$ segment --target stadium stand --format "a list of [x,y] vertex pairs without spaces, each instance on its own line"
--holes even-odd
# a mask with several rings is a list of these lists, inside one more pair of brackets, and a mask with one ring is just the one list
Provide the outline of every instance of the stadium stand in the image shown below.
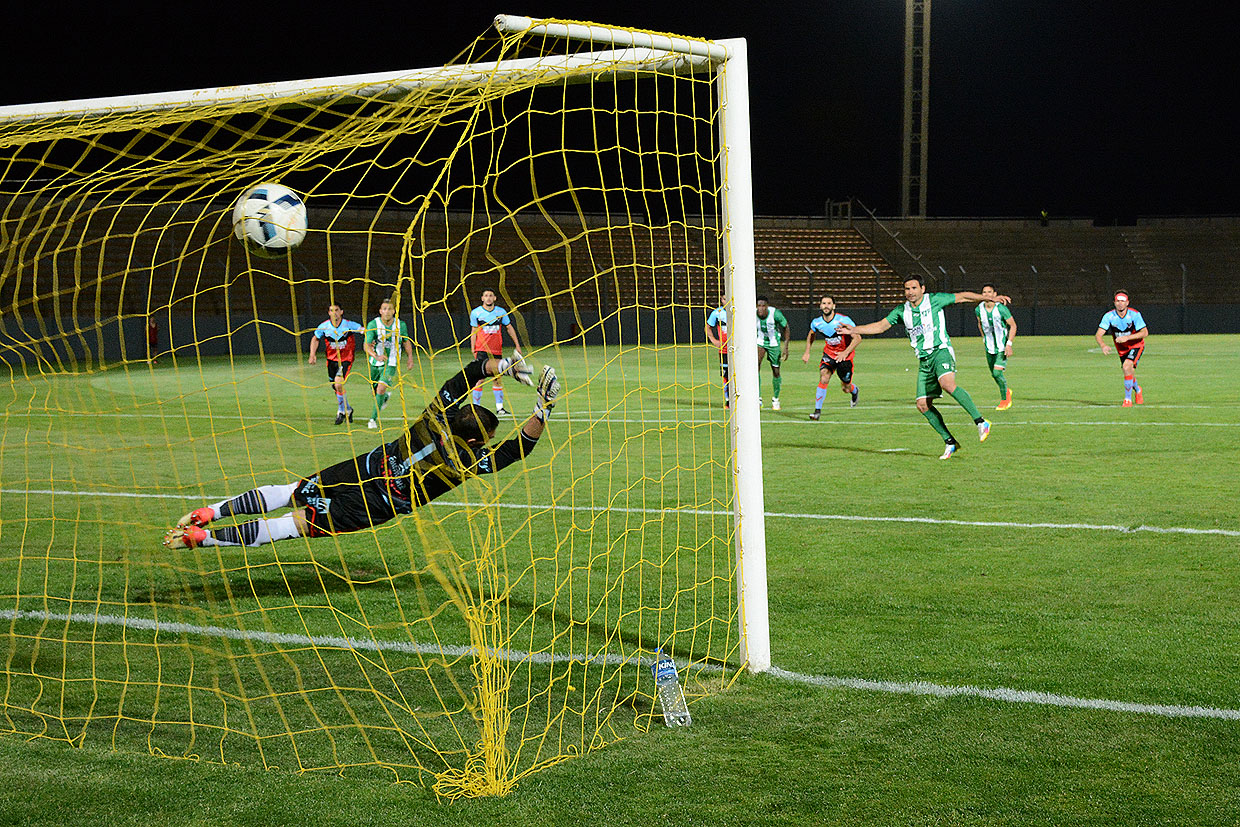
[[[33,211],[56,209],[61,233],[84,234],[86,222],[107,222],[106,242],[86,244],[69,253],[49,254],[35,248],[10,251],[27,262],[27,278],[0,283],[0,304],[16,312],[9,325],[45,331],[71,330],[74,318],[142,317],[154,311],[186,318],[226,317],[247,314],[269,321],[295,310],[294,327],[316,322],[333,299],[353,318],[368,317],[405,274],[406,300],[462,321],[485,287],[496,287],[504,304],[520,314],[568,315],[581,330],[608,318],[619,304],[655,311],[712,306],[719,298],[703,285],[718,284],[717,276],[687,272],[689,266],[714,270],[721,258],[714,230],[693,221],[611,223],[606,215],[556,214],[513,217],[495,225],[464,213],[421,217],[409,207],[371,211],[312,205],[311,234],[291,259],[246,262],[227,225],[226,205],[186,202],[175,205],[51,205],[17,198],[5,209],[4,222],[17,226]],[[1127,288],[1146,305],[1240,305],[1240,218],[1144,218],[1136,226],[1099,227],[1086,220],[947,219],[914,220],[880,219],[859,215],[852,219],[761,217],[754,222],[758,285],[778,307],[811,311],[825,292],[853,311],[885,309],[901,301],[901,274],[928,272],[933,290],[975,289],[992,280],[1021,307],[1105,308],[1114,289]]]
[[897,238],[939,282],[935,289],[975,289],[978,284],[991,280],[1012,296],[1015,304],[1070,307],[1105,305],[1114,289],[1122,287],[1144,297],[1146,302],[1216,304],[1240,303],[1240,284],[1235,277],[1240,267],[1240,219],[1181,219],[1146,219],[1134,226],[1099,227],[1086,220],[1053,221],[1044,227],[1037,221],[986,219],[956,220],[882,220],[885,231],[867,232],[876,249],[898,262],[902,257]]

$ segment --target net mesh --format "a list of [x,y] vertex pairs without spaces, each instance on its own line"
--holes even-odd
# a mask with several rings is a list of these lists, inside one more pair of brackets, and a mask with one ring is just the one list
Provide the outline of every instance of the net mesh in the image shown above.
[[[649,727],[658,714],[647,664],[658,647],[678,658],[691,700],[729,683],[738,668],[731,464],[715,350],[699,343],[704,316],[722,295],[718,114],[712,74],[675,74],[656,57],[636,74],[587,60],[550,85],[537,61],[591,50],[541,38],[484,35],[430,82],[405,91],[300,92],[278,100],[16,120],[0,125],[3,273],[0,277],[0,622],[0,731],[131,751],[307,771],[374,773],[430,786],[443,797],[505,794],[525,775]],[[249,547],[163,548],[162,533],[189,509],[263,485],[289,483],[396,437],[471,358],[469,312],[486,288],[495,290],[532,365],[553,364],[567,387],[544,436],[526,462],[468,482],[414,513],[363,531]],[[320,362],[307,364],[309,337],[333,303],[363,325],[390,296],[410,341],[376,431],[362,421],[374,403],[362,350],[344,389],[356,421],[336,426],[337,401]],[[312,231],[286,259],[257,259],[232,237],[232,203],[258,182],[281,182],[306,198]],[[520,429],[534,395],[508,379],[497,442]],[[534,67],[516,74],[476,67],[515,59]]]

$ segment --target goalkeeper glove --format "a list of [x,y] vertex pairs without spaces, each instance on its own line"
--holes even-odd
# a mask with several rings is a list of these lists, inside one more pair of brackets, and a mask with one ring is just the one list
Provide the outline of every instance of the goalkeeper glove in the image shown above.
[[540,421],[545,422],[547,415],[552,409],[561,390],[561,386],[554,369],[550,366],[544,366],[536,391],[536,398],[533,413]]
[[510,359],[506,358],[500,359],[498,363],[498,374],[507,374],[513,377],[519,382],[528,386],[533,386],[532,369],[528,367],[522,356],[517,355]]

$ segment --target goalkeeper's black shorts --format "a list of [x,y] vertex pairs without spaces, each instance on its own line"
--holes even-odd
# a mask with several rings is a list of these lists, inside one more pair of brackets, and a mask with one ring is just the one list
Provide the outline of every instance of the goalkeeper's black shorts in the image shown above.
[[294,492],[293,498],[295,503],[305,508],[305,515],[315,537],[355,531],[376,526],[393,518],[395,514],[385,491],[385,481],[382,476],[374,477],[366,471],[368,453],[333,465],[302,481]]

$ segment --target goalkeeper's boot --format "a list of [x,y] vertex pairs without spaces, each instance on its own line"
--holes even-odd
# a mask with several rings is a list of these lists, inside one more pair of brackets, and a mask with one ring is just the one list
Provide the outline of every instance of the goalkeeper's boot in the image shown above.
[[991,424],[988,420],[983,419],[980,423],[977,424],[979,438],[979,442],[984,442],[989,436]]
[[504,417],[509,415],[509,411],[501,405],[496,408],[496,415],[500,417]]
[[200,527],[210,524],[214,519],[214,511],[209,507],[200,507],[183,516],[177,523],[177,528],[182,528],[190,525]]
[[943,454],[938,458],[941,460],[946,460],[952,457],[959,447],[958,443],[952,441],[945,444],[945,449]]
[[334,424],[338,426],[345,421],[346,415],[344,411],[339,411],[335,419]]
[[1141,388],[1137,387],[1134,398],[1135,404],[1139,405],[1143,405],[1143,394]]
[[166,534],[162,544],[173,549],[197,548],[207,539],[208,533],[205,529],[192,525],[170,529]]
[[354,412],[352,407],[348,407],[346,415],[347,421],[350,425],[353,421],[353,414]]

